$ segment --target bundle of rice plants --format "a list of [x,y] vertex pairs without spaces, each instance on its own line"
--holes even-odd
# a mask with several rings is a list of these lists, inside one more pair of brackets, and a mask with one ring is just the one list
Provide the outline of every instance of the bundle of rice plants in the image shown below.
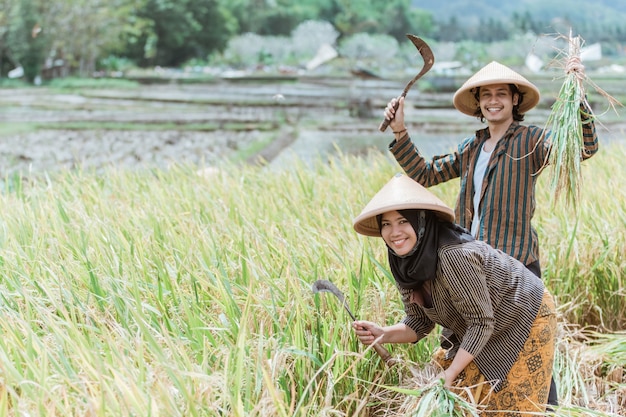
[[457,417],[474,416],[478,416],[477,410],[475,406],[461,397],[461,396],[449,390],[444,387],[442,381],[438,381],[423,389],[417,408],[414,414],[416,416],[430,416],[434,417],[453,416]]
[[[401,415],[420,417],[479,417],[479,411],[478,406],[463,396],[464,391],[457,393],[445,387],[443,379],[437,379],[416,390],[402,390],[403,393],[408,395],[404,403],[401,408]],[[400,391],[401,389],[395,388]]]
[[551,150],[546,161],[551,167],[550,183],[553,197],[553,206],[564,192],[566,202],[576,210],[579,199],[580,185],[582,181],[581,166],[581,154],[584,149],[583,124],[581,117],[580,103],[584,103],[588,113],[584,116],[587,121],[593,120],[595,117],[587,100],[585,83],[592,84],[598,93],[607,98],[612,107],[620,103],[592,82],[585,74],[581,59],[581,48],[584,42],[580,36],[572,37],[571,31],[568,38],[569,49],[563,55],[560,63],[565,72],[565,79],[561,87],[546,124],[550,132]]
[[[547,160],[551,168],[550,182],[554,201],[558,200],[564,190],[567,202],[575,204],[579,195],[579,190],[581,179],[580,163],[583,140],[582,124],[580,116],[580,104],[582,100],[586,100],[584,86],[584,73],[580,70],[580,37],[569,38],[569,52],[565,59],[566,76],[558,94],[557,99],[553,105],[547,123],[550,129],[551,151]],[[579,65],[575,66],[568,63],[576,63]]]

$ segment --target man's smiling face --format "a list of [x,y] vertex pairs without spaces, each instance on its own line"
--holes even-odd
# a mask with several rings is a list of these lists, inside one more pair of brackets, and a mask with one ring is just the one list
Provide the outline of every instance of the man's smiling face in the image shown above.
[[513,118],[513,106],[517,105],[518,101],[518,95],[512,93],[508,84],[491,84],[493,85],[481,86],[479,89],[479,105],[485,120],[490,123],[510,123]]

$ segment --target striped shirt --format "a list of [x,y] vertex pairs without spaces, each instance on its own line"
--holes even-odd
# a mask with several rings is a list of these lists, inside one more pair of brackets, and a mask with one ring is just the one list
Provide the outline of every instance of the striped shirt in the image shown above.
[[438,324],[453,331],[461,345],[453,347],[454,352],[459,346],[474,356],[474,361],[487,380],[492,382],[497,391],[505,379],[529,335],[533,323],[539,311],[545,288],[541,280],[526,268],[522,263],[481,241],[477,240],[466,243],[449,245],[440,248],[436,277],[431,285],[432,309],[410,302],[411,290],[399,288],[406,315],[402,322],[414,330],[420,340]]
[[[545,165],[549,152],[549,140],[544,139],[544,129],[534,126],[524,126],[514,121],[506,133],[498,142],[489,161],[480,192],[480,223],[476,237],[505,252],[527,265],[539,260],[538,234],[530,223],[536,208],[535,191],[537,176]],[[489,131],[487,127],[462,141],[453,153],[435,156],[429,162],[422,156],[407,134],[398,140],[391,143],[389,149],[408,176],[427,187],[460,177],[460,189],[455,209],[456,222],[470,231],[474,215],[473,186],[474,169],[483,143],[489,138]],[[598,151],[598,140],[594,123],[582,113],[584,146],[581,157],[586,160]]]

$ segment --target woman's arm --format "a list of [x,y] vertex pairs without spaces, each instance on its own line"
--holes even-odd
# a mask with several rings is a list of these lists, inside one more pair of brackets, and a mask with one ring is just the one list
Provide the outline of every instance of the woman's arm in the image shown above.
[[412,328],[403,323],[398,323],[394,325],[382,327],[375,323],[367,321],[356,321],[352,323],[356,334],[361,342],[366,345],[369,345],[382,336],[378,343],[412,343],[416,342],[420,339]]
[[474,358],[474,356],[465,350],[460,348],[456,354],[450,366],[440,375],[437,377],[445,380],[444,384],[447,388],[452,387],[454,382],[458,376],[469,364]]

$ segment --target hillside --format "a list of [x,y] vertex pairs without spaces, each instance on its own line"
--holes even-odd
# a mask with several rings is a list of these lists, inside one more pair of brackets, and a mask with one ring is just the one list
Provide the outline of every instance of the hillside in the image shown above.
[[429,11],[433,14],[438,21],[447,20],[454,15],[460,21],[477,22],[481,19],[509,19],[513,13],[524,14],[528,12],[532,17],[544,21],[552,21],[556,19],[566,19],[574,23],[583,21],[590,22],[596,22],[600,24],[618,24],[623,25],[626,18],[626,3],[622,0],[597,0],[592,3],[585,0],[558,0],[546,2],[545,0],[522,0],[515,2],[503,2],[499,0],[485,0],[478,2],[463,0],[453,0],[434,2],[427,2],[414,0],[413,5],[418,8]]

